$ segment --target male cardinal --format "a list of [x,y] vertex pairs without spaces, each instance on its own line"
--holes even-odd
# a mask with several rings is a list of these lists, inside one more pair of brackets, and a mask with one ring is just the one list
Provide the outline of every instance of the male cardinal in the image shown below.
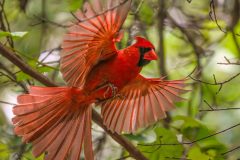
[[18,96],[18,104],[13,108],[13,112],[16,116],[12,120],[15,127],[14,131],[17,135],[22,136],[24,142],[33,144],[33,154],[37,157],[45,152],[45,160],[62,160],[66,159],[75,160],[79,160],[83,143],[85,158],[88,160],[94,159],[92,148],[91,133],[91,122],[92,104],[98,104],[101,108],[103,120],[107,128],[113,132],[122,133],[122,132],[129,133],[153,123],[166,116],[165,112],[173,108],[173,103],[180,100],[179,94],[183,93],[184,80],[166,81],[160,78],[146,78],[139,74],[143,66],[147,65],[152,60],[157,60],[155,49],[151,42],[141,37],[136,37],[136,43],[122,50],[117,50],[115,43],[121,40],[122,34],[120,31],[121,27],[125,20],[131,4],[131,0],[107,0],[107,5],[102,5],[99,0],[95,0],[93,4],[85,3],[84,10],[76,13],[77,22],[72,25],[65,36],[62,46],[61,61],[61,71],[65,81],[69,84],[65,87],[38,87],[34,86],[30,87],[28,94]]

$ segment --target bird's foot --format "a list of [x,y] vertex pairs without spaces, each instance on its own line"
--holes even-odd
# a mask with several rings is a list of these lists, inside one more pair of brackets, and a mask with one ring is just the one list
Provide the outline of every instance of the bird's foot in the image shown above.
[[118,92],[118,88],[114,85],[111,83],[107,83],[109,84],[106,84],[107,89],[104,93],[104,98],[107,99],[109,98],[109,91],[111,93],[111,97],[116,97],[116,96]]
[[117,96],[113,97],[116,98],[125,99],[126,97],[126,96],[119,93],[115,95]]

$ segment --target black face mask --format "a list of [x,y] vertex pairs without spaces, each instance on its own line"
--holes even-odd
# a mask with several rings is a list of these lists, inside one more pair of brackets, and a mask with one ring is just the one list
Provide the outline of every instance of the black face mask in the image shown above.
[[148,64],[149,63],[151,62],[149,60],[145,60],[144,57],[145,53],[146,53],[152,49],[150,48],[146,48],[140,47],[139,50],[140,54],[140,58],[138,64],[139,67],[142,67]]

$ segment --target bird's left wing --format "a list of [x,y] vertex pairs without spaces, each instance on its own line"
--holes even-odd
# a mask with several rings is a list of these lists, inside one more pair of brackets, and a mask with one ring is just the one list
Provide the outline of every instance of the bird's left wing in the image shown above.
[[168,81],[161,79],[153,78],[155,79],[149,79],[142,77],[144,76],[139,75],[132,81],[123,88],[119,93],[120,95],[103,103],[102,106],[102,113],[104,124],[113,132],[122,133],[120,132],[131,133],[135,131],[139,128],[145,127],[167,116],[164,113],[174,107],[173,103],[179,101],[184,100],[179,95],[187,91],[183,89],[185,85],[185,80],[180,80]]
[[65,80],[69,86],[78,87],[83,87],[86,77],[91,69],[102,60],[105,60],[115,55],[117,51],[114,43],[118,41],[123,37],[120,30],[127,16],[128,12],[130,8],[131,0],[108,0],[104,1],[106,5],[103,5],[100,0],[91,0],[94,2],[90,3],[86,2],[83,11],[79,11],[76,13],[76,17],[79,21],[74,24],[68,29],[68,33],[65,35],[64,40],[62,47],[61,60],[61,71]]

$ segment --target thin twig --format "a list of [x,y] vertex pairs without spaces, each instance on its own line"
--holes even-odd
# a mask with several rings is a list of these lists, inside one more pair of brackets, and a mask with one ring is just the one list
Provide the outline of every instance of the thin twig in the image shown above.
[[[90,21],[89,20],[97,17],[106,13],[119,7],[123,5],[130,0],[125,0],[120,2],[118,2],[120,3],[116,5],[111,8],[110,8],[95,15],[84,19],[80,19],[71,12],[70,12],[74,18],[79,22],[77,23],[82,23],[86,21]],[[48,23],[55,26],[63,28],[68,28],[76,24],[67,25],[63,25],[53,21],[51,21],[48,19],[44,17],[40,17],[36,15],[33,16],[41,21],[40,22],[33,24],[32,25],[32,26],[39,25],[43,23]]]
[[219,62],[219,63],[216,64],[225,65],[240,65],[240,62],[238,62],[234,63],[236,62],[226,63]]
[[[215,4],[214,0],[211,0],[210,3],[210,8],[209,15],[212,21],[214,21],[219,29],[221,31],[226,34],[227,32],[227,30],[224,30],[220,25],[218,22],[217,16],[215,10]],[[240,34],[232,33],[238,36],[240,36]]]
[[31,26],[34,26],[39,25],[43,23],[48,23],[55,26],[63,28],[67,28],[71,26],[69,25],[63,25],[59,23],[52,21],[46,18],[35,15],[33,16],[39,20],[41,21],[34,24],[31,24]]
[[134,12],[133,12],[129,14],[134,15],[138,14],[145,0],[141,0],[137,8]]
[[230,78],[229,79],[222,82],[216,82],[216,81],[217,80],[213,80],[215,81],[214,83],[207,82],[194,78],[190,75],[189,77],[193,80],[197,82],[204,83],[202,84],[212,85],[219,86],[219,89],[216,94],[218,94],[221,90],[224,84],[225,84],[231,81],[236,78],[240,75],[240,73],[239,73],[235,75]]
[[[0,11],[0,27],[1,27],[0,29],[7,32],[11,32],[10,26],[6,13],[4,8],[5,2],[5,0],[1,0],[3,1],[0,1],[0,8],[1,6]],[[14,48],[14,44],[13,39],[11,36],[7,36],[6,38],[9,45],[13,48]]]
[[1,69],[7,73],[8,74],[6,74],[2,72],[0,72],[0,77],[1,75],[6,77],[11,81],[19,85],[24,91],[25,92],[27,93],[27,88],[25,84],[23,83],[25,82],[18,81],[15,73],[12,73],[12,71],[2,63],[0,61],[0,69]]
[[222,155],[226,155],[230,153],[239,149],[240,149],[240,146],[237,147],[232,149],[228,151],[221,154]]
[[208,107],[212,109],[210,110],[214,110],[214,109],[205,99],[204,101],[208,106]]
[[97,17],[101,15],[103,15],[108,12],[113,10],[123,5],[129,1],[131,0],[123,0],[125,1],[120,1],[119,4],[116,5],[112,7],[107,9],[107,10],[100,12],[97,14],[93,16],[91,16],[87,18],[83,19],[79,19],[78,17],[74,16],[75,19],[78,20],[79,23],[81,23],[89,20]]
[[0,101],[0,103],[10,105],[15,106],[16,104],[10,102]]
[[[226,65],[240,65],[240,61],[235,62],[231,62],[228,58],[224,56],[224,60],[225,58],[226,62],[217,63],[217,64]],[[239,53],[240,53],[240,52],[239,51]]]
[[227,33],[227,31],[223,30],[221,26],[219,25],[215,10],[215,4],[214,0],[211,0],[210,3],[210,7],[209,16],[211,19],[211,20],[215,22],[217,26],[220,30],[221,31],[224,33]]
[[[236,36],[238,35],[236,34],[235,34],[233,29],[232,28],[231,32],[234,44],[235,44],[239,58],[240,58],[240,44]],[[240,35],[239,34],[239,36],[240,36]],[[239,38],[239,37],[238,36],[238,38]]]
[[220,111],[233,110],[239,110],[240,108],[218,108],[216,109],[215,109],[211,110],[213,109],[203,110],[198,110],[201,112],[209,112]]
[[240,126],[240,123],[237,124],[232,126],[228,128],[223,130],[207,136],[190,142],[173,143],[165,144],[167,143],[160,143],[158,144],[159,143],[151,144],[137,144],[140,146],[171,146],[186,145],[190,145],[203,140],[207,139],[220,134],[230,130],[239,126]]

